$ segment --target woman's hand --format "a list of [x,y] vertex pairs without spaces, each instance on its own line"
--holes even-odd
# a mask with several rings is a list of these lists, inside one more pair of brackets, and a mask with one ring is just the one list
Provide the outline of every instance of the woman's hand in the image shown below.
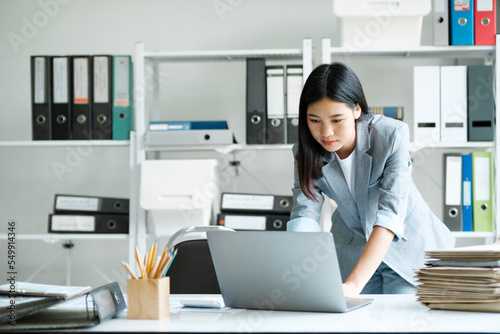
[[347,282],[342,285],[344,294],[344,297],[357,297],[360,293],[362,289],[359,289],[355,284],[348,282]]

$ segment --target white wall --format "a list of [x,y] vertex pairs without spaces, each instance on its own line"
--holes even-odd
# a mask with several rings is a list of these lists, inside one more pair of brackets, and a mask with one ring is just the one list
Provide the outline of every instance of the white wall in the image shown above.
[[[303,37],[313,40],[315,65],[320,63],[322,37],[330,37],[334,46],[338,45],[338,21],[332,12],[332,0],[189,0],[185,1],[165,0],[22,0],[16,1],[0,0],[0,137],[0,141],[31,140],[30,72],[29,59],[30,55],[107,54],[134,54],[136,41],[144,42],[146,50],[166,50],[170,51],[244,49],[301,48]],[[129,153],[127,147],[103,148],[92,146],[88,148],[0,148],[0,234],[6,233],[7,219],[16,219],[19,233],[44,233],[47,228],[47,217],[52,210],[54,194],[59,193],[105,196],[129,197]],[[160,73],[162,100],[161,117],[167,120],[226,119],[241,144],[245,142],[245,62],[228,63],[178,64],[162,66]],[[223,186],[223,190],[245,192],[269,192],[279,194],[291,194],[293,167],[291,151],[268,151],[259,153],[242,152],[224,156],[206,152],[198,153],[196,157],[215,156],[224,160],[223,165],[233,177]],[[370,105],[405,105],[411,123],[412,95],[411,68],[406,61],[374,61],[365,59],[348,62],[358,73],[364,84]],[[79,254],[83,254],[110,278],[122,282],[126,276],[118,261],[128,256],[126,242],[75,241],[72,269],[72,284],[100,285],[106,281],[97,275]],[[35,280],[65,284],[64,254],[60,246],[37,241],[18,241],[18,280],[27,279],[41,266],[40,255],[45,261],[55,256],[56,260],[40,272]],[[436,211],[440,211],[441,198],[434,195],[441,182],[439,172],[435,184],[420,175],[417,184],[425,190]],[[430,16],[424,18],[422,44],[432,44],[432,30]],[[6,243],[0,240],[0,272],[4,273]],[[58,163],[72,165],[69,172],[59,176],[54,167]],[[234,158],[242,161],[238,177],[228,162]],[[174,155],[163,153],[163,157],[193,157],[188,152]],[[441,170],[440,158],[433,158],[433,170]]]

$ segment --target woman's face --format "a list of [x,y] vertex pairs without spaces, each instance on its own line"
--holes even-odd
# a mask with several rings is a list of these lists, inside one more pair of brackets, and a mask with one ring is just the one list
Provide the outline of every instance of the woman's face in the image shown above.
[[332,152],[336,152],[339,157],[343,159],[349,156],[355,148],[356,140],[356,128],[355,121],[361,114],[361,109],[358,104],[354,110],[344,103],[335,101],[328,98],[324,98],[307,107],[307,124],[313,138],[326,150]]

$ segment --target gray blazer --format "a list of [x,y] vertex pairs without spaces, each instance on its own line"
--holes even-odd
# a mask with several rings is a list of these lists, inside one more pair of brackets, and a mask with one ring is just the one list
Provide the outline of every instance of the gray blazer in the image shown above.
[[[334,237],[343,281],[348,278],[358,260],[374,227],[378,225],[391,230],[395,235],[394,241],[390,247],[383,261],[396,272],[410,283],[415,284],[414,269],[424,266],[424,251],[453,247],[456,241],[446,226],[434,215],[414,184],[412,178],[412,164],[409,153],[409,130],[407,124],[381,115],[365,115],[357,122],[356,145],[354,164],[355,181],[354,196],[350,192],[342,171],[334,153],[326,152],[324,158],[323,177],[314,181],[315,191],[320,199],[319,203],[309,199],[301,191],[298,178],[296,159],[295,162],[295,179],[293,191],[293,207],[290,220],[287,225],[287,231],[318,231],[322,205],[324,200],[323,194],[334,200],[338,207],[332,216],[332,232]],[[295,158],[298,147],[293,147]]]

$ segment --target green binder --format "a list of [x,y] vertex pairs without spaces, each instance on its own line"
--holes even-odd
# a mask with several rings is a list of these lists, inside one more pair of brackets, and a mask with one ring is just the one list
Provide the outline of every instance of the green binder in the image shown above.
[[472,152],[472,169],[473,175],[472,179],[473,187],[473,230],[476,232],[490,232],[494,231],[493,200],[493,189],[494,181],[493,177],[492,152]]
[[113,92],[112,121],[112,140],[126,140],[130,139],[130,132],[133,128],[133,74],[131,57],[127,55],[115,55],[113,58]]

